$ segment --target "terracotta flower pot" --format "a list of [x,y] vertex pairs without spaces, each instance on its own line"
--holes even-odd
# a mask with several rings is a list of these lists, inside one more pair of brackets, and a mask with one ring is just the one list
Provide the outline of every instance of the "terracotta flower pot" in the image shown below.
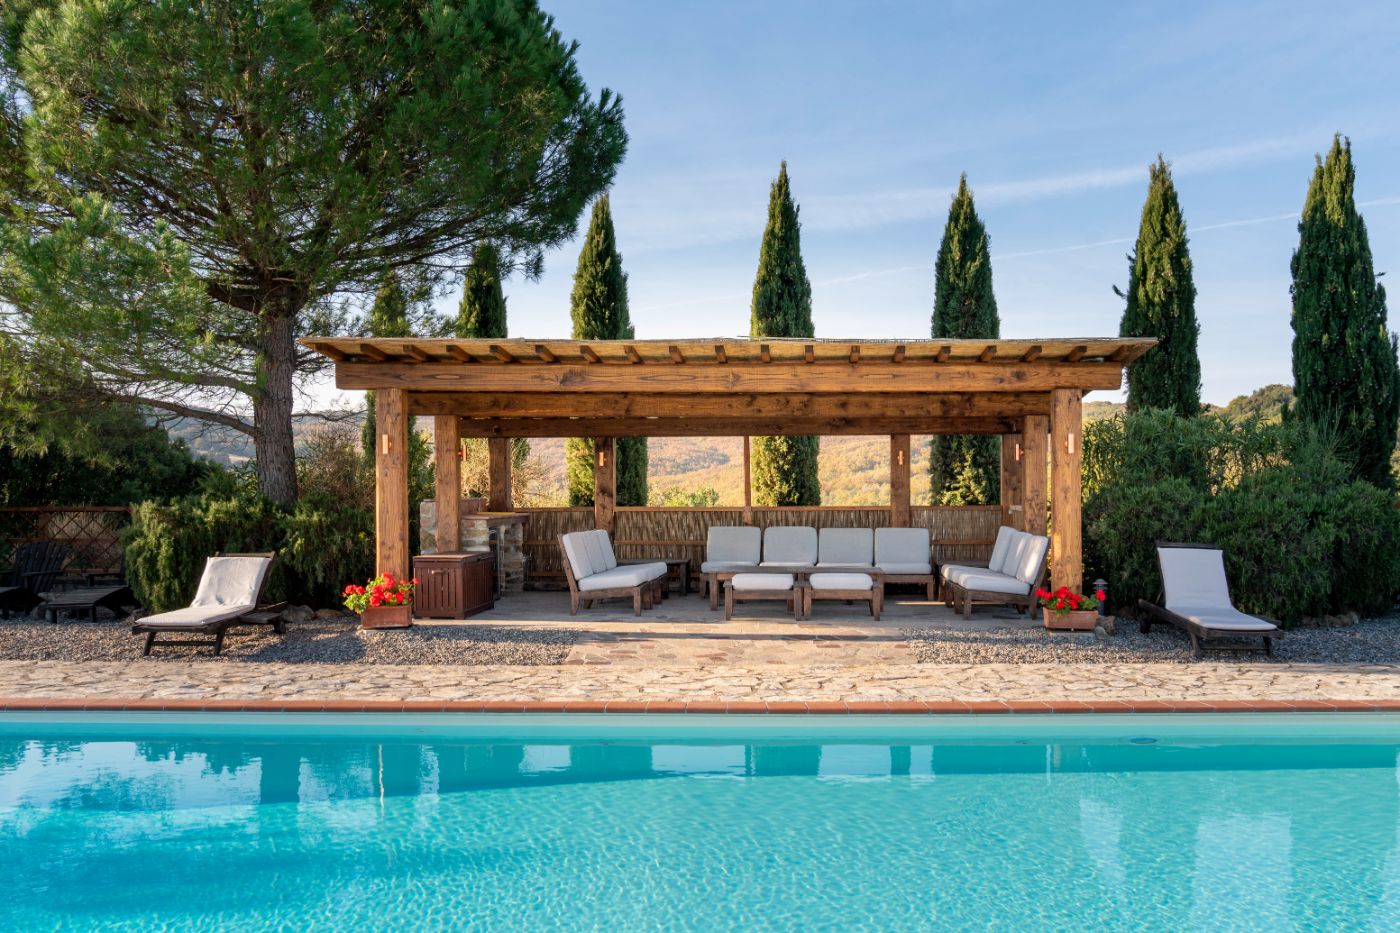
[[1048,607],[1043,607],[1044,619],[1044,626],[1047,630],[1064,631],[1092,631],[1095,627],[1098,617],[1097,610],[1074,610],[1063,612],[1058,612]]
[[393,629],[408,628],[412,626],[412,604],[387,606],[369,607],[361,615],[361,627],[367,629]]

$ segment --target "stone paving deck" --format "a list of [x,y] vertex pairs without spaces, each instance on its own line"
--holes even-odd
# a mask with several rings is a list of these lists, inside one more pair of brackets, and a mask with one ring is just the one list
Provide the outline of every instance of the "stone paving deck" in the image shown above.
[[[157,662],[0,662],[0,708],[415,709],[762,712],[1148,711],[1234,709],[1400,709],[1400,665],[1280,664],[1230,659],[1194,664],[914,664],[899,630],[945,611],[916,601],[894,604],[878,624],[837,606],[804,624],[785,619],[778,605],[760,605],[729,624],[694,598],[670,601],[640,619],[608,607],[571,617],[557,610],[558,594],[529,594],[503,601],[500,608],[471,622],[578,628],[584,633],[564,664],[548,666],[461,665],[219,664],[172,660]],[[994,627],[1031,622],[984,611],[970,625]]]

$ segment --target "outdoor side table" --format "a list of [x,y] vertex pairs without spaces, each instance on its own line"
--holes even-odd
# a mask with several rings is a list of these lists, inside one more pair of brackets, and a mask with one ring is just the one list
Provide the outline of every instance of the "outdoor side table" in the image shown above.
[[57,623],[59,611],[86,611],[90,622],[97,622],[97,608],[106,608],[119,616],[125,607],[136,605],[136,599],[128,585],[79,587],[53,594],[40,605],[50,623]]

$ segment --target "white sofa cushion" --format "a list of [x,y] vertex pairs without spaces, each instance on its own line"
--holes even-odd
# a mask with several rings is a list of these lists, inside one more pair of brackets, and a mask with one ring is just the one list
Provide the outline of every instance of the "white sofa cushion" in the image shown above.
[[866,528],[824,528],[819,531],[818,566],[828,565],[845,566],[873,566],[873,530]]
[[1048,548],[1049,542],[1047,537],[1032,535],[1027,535],[1027,540],[1021,550],[1019,566],[1013,575],[1022,582],[1029,585],[1034,582]]
[[763,548],[762,561],[763,565],[782,566],[803,566],[815,564],[818,556],[818,536],[815,528],[806,526],[775,526],[765,530],[763,534]]
[[593,561],[595,571],[614,569],[618,564],[611,541],[607,532],[600,529],[589,532],[589,550],[590,556]]
[[581,581],[603,567],[595,568],[590,557],[586,543],[589,534],[585,532],[575,532],[563,535],[561,539],[565,553],[576,581]]
[[775,573],[739,573],[732,578],[731,583],[734,590],[739,591],[780,591],[791,590],[794,585],[794,578],[793,574]]
[[579,582],[579,591],[593,591],[605,589],[628,588],[644,584],[655,578],[653,565],[625,565],[593,574]]
[[1014,577],[1003,574],[984,571],[980,573],[969,573],[956,582],[967,590],[1000,593],[1011,595],[1029,595],[1030,588],[1028,584]]
[[928,529],[918,528],[878,528],[874,534],[874,559],[876,564],[882,568],[890,564],[927,564],[930,559],[930,535]]
[[700,573],[740,571],[746,569],[752,569],[758,566],[758,562],[751,562],[704,561],[700,566]]
[[941,572],[944,579],[954,583],[960,583],[962,578],[973,573],[984,573],[994,572],[983,566],[955,565],[943,565]]
[[988,569],[994,572],[1015,576],[1021,564],[1022,554],[1030,542],[1031,535],[1019,531],[1011,530],[1009,538],[1009,544],[1000,563],[988,563]]
[[999,568],[1004,564],[1008,551],[1011,547],[1018,532],[1009,526],[1001,525],[998,529],[991,555],[986,567]]
[[932,565],[927,563],[916,563],[888,562],[877,564],[878,568],[885,574],[896,575],[927,575],[932,573]]
[[715,525],[708,528],[707,537],[706,563],[723,563],[757,565],[761,559],[761,549],[762,533],[759,528],[750,526],[723,526]]
[[836,590],[859,591],[868,591],[873,589],[874,583],[871,575],[862,573],[851,573],[836,572],[832,573],[812,573],[808,578],[813,591],[832,591]]

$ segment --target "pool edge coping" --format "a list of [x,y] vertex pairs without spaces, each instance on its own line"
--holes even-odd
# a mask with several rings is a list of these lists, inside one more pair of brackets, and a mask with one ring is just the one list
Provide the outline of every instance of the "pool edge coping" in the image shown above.
[[1350,712],[1366,713],[1400,712],[1400,700],[1295,699],[1291,700],[1106,700],[1075,701],[1053,700],[885,701],[738,701],[704,700],[689,701],[593,700],[295,700],[215,699],[0,697],[0,712],[202,712],[451,713],[792,714],[829,715],[862,714],[916,715],[943,714],[1076,714]]

